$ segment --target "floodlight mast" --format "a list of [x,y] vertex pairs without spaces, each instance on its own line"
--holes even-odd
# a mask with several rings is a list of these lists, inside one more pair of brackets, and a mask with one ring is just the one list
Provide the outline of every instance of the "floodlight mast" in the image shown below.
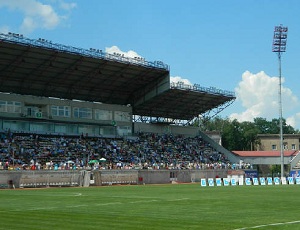
[[283,118],[282,113],[283,115],[282,108],[282,90],[281,69],[281,57],[282,53],[286,51],[287,36],[288,28],[281,25],[279,26],[275,26],[274,34],[273,39],[272,52],[273,52],[277,53],[279,66],[279,116],[280,136],[280,147],[281,167],[281,177],[285,176],[284,175],[284,160],[283,131]]

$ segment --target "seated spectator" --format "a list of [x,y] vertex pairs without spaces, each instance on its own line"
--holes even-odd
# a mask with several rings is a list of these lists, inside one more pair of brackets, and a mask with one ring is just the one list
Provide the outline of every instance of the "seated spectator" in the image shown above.
[[22,165],[21,169],[26,169],[29,165],[32,170],[39,170],[43,169],[52,170],[59,170],[90,169],[89,160],[104,158],[107,160],[93,167],[96,169],[151,169],[155,170],[164,169],[216,169],[238,167],[251,167],[250,165],[244,164],[232,165],[227,161],[225,156],[215,150],[199,136],[193,137],[185,137],[181,135],[146,133],[140,133],[134,138],[125,139],[121,138],[90,137],[85,135],[77,136],[39,135],[22,133],[2,132],[0,136],[0,159],[4,169],[8,169],[11,165],[15,164]]

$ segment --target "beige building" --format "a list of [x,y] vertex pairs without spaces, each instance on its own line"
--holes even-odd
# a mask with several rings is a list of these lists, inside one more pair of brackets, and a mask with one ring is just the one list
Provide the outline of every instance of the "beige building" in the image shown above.
[[[257,150],[266,151],[279,151],[280,149],[280,138],[279,134],[258,134],[258,138],[260,143],[257,146]],[[300,150],[300,134],[284,134],[283,137],[283,145],[284,151],[291,150]]]

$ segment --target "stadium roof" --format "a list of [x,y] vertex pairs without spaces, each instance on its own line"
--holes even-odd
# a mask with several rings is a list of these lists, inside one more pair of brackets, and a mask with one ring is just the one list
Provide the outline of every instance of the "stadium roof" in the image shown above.
[[170,89],[135,107],[133,112],[136,114],[143,114],[144,116],[155,117],[163,117],[186,120],[191,120],[201,114],[205,113],[213,108],[217,107],[221,105],[227,106],[232,103],[235,98],[234,95],[230,94],[219,93],[214,89],[194,86],[190,87],[187,85],[178,85],[172,84]]
[[94,101],[113,104],[130,104],[137,96],[140,90],[155,84],[155,83],[169,74],[168,66],[164,65],[160,62],[147,62],[141,59],[134,59],[105,53],[94,49],[88,50],[73,48],[47,42],[43,39],[36,40],[26,39],[12,34],[9,36],[3,34],[0,38],[0,52],[1,56],[0,65],[0,91],[21,94],[69,99],[74,99],[86,101]]
[[[185,87],[184,85],[169,87],[169,66],[160,61],[149,62],[139,57],[131,58],[118,54],[109,54],[97,49],[82,49],[53,43],[44,39],[28,39],[19,34],[9,33],[0,35],[0,92],[16,93],[16,94],[58,98],[124,105],[133,105],[133,114],[143,116],[172,118],[176,119],[189,120],[218,106],[233,102],[235,98],[233,93],[212,88],[204,88],[197,85]],[[163,83],[168,86],[166,90],[136,105],[136,103],[148,93],[157,89],[158,85]]]

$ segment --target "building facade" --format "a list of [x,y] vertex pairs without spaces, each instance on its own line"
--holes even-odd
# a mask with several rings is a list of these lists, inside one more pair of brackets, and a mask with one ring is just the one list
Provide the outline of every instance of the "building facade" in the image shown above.
[[0,93],[0,130],[8,130],[22,132],[32,132],[53,133],[73,135],[81,135],[81,134],[94,136],[103,135],[117,135],[121,136],[126,135],[131,135],[132,131],[132,108],[128,106],[117,105],[69,100],[13,94]]
[[[266,151],[279,151],[280,149],[280,138],[279,134],[258,134],[258,137],[259,143],[257,147],[257,150]],[[283,137],[283,147],[284,151],[291,150],[300,150],[300,134],[284,134]]]

